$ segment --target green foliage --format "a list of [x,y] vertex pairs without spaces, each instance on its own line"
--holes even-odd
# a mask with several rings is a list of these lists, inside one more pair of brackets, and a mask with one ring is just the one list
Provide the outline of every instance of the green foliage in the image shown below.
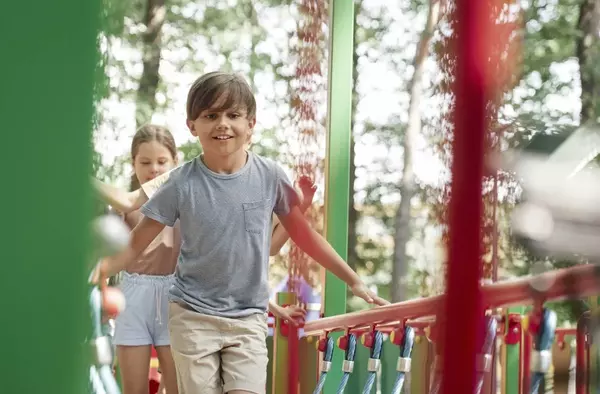
[[194,140],[195,141],[190,141],[180,145],[178,149],[183,155],[183,161],[185,162],[189,161],[198,156],[202,153],[202,147],[198,142]]

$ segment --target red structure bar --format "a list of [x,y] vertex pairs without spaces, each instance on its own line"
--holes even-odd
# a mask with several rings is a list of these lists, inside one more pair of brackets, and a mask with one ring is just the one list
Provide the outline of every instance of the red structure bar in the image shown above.
[[589,312],[587,312],[579,318],[577,326],[576,345],[576,386],[575,390],[576,394],[589,394],[588,387],[589,387],[588,380],[588,372],[587,370],[589,365],[587,341],[589,318]]
[[[600,282],[596,276],[596,270],[594,265],[581,265],[573,267],[554,271],[533,277],[523,278],[512,281],[500,282],[484,286],[480,289],[483,308],[498,308],[532,304],[536,298],[530,289],[530,281],[543,281],[548,284],[545,294],[545,301],[562,300],[568,298],[568,287],[564,284],[568,281],[576,281],[578,293],[574,296],[582,298],[598,294],[600,290]],[[351,313],[314,320],[306,323],[304,329],[306,335],[321,335],[327,332],[342,331],[350,328],[360,330],[367,330],[374,324],[379,325],[395,323],[419,317],[434,316],[443,301],[443,296],[436,296],[408,301]]]
[[[441,394],[471,393],[475,390],[477,345],[481,342],[483,334],[483,308],[480,295],[480,281],[482,270],[481,253],[482,249],[481,230],[483,205],[482,196],[483,167],[487,138],[486,101],[490,96],[486,90],[485,71],[487,67],[489,46],[485,45],[489,8],[488,0],[457,0],[456,5],[456,43],[457,57],[454,96],[455,101],[451,196],[449,207],[448,267],[447,276],[442,340],[443,344],[442,362],[443,368]],[[456,324],[444,324],[450,320]],[[457,325],[461,329],[457,336]]]

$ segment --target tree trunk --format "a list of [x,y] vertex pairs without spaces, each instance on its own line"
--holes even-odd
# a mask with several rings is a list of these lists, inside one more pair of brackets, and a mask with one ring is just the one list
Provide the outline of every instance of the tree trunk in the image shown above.
[[[357,85],[358,81],[358,61],[357,46],[358,46],[356,33],[357,29],[355,27],[353,41],[353,74],[351,122],[350,159],[349,189],[348,234],[348,251],[347,262],[352,269],[356,270],[359,258],[356,250],[357,242],[356,230],[358,219],[358,213],[355,206],[355,190],[354,186],[356,178],[355,151],[355,137],[354,133],[355,117],[358,101]],[[356,26],[358,14],[361,12],[363,0],[355,1],[354,12],[354,26]]]
[[581,117],[580,122],[582,125],[589,122],[597,122],[600,117],[600,72],[597,64],[600,59],[600,0],[583,0],[580,6],[580,12],[578,24],[580,35],[577,41],[577,47],[576,51],[580,68],[581,94]]
[[145,18],[144,23],[146,28],[142,35],[143,46],[142,51],[143,69],[138,88],[136,106],[136,123],[137,127],[151,121],[152,115],[156,109],[156,94],[160,78],[159,69],[161,57],[162,35],[162,26],[164,25],[166,14],[165,0],[147,0]]
[[414,170],[414,156],[416,140],[421,131],[421,119],[420,106],[423,94],[422,80],[425,69],[425,63],[428,56],[430,42],[439,19],[440,7],[440,0],[430,0],[426,25],[419,41],[413,65],[414,71],[410,85],[410,98],[408,114],[408,123],[403,142],[403,169],[400,187],[401,199],[395,220],[395,238],[393,267],[391,288],[392,292],[392,302],[397,302],[405,300],[407,295],[405,279],[408,272],[407,244],[411,236],[411,223],[410,219],[411,209],[411,201],[416,191],[416,184]]

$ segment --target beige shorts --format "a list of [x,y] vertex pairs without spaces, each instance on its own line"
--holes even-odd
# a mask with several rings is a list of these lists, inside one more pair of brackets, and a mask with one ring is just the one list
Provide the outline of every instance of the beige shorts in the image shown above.
[[266,382],[268,357],[266,344],[267,328],[266,314],[257,314],[242,318],[225,318],[201,314],[183,307],[176,303],[169,303],[169,325],[172,354],[176,365],[179,394],[224,394],[236,389],[261,394],[266,393]]

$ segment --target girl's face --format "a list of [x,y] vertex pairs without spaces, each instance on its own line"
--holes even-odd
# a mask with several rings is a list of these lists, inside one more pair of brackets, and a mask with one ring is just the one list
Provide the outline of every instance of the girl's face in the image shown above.
[[140,184],[143,184],[174,168],[176,164],[176,159],[173,157],[168,149],[157,141],[143,142],[139,145],[138,150],[133,162],[134,170]]

